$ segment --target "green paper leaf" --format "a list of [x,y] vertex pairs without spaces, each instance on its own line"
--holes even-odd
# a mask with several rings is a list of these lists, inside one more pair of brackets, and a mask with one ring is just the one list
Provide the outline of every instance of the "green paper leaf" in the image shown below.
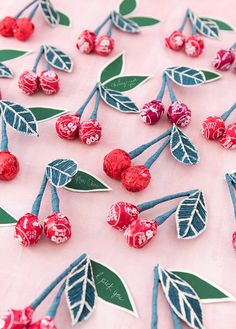
[[26,55],[30,53],[30,51],[26,51],[14,49],[1,49],[0,52],[0,62],[2,62],[18,58]]
[[134,22],[130,20],[129,19],[122,16],[118,13],[119,12],[114,11],[111,13],[112,17],[112,21],[115,26],[119,29],[124,32],[132,33],[136,33],[140,32],[140,29],[138,25]]
[[73,67],[73,63],[71,58],[65,53],[59,49],[55,47],[48,45],[43,45],[44,49],[44,55],[47,62],[54,67],[59,70],[61,70],[67,72],[71,72]]
[[112,269],[104,265],[93,260],[91,260],[91,263],[98,297],[104,301],[125,311],[132,314],[133,316],[137,317],[137,313],[135,305],[128,288],[121,276]]
[[235,28],[231,25],[221,20],[213,18],[205,17],[201,17],[201,19],[207,19],[212,21],[216,23],[219,29],[223,31],[235,31]]
[[68,110],[54,108],[44,107],[41,106],[37,107],[31,107],[29,108],[32,113],[33,113],[35,117],[38,122],[47,121],[45,120],[53,119],[61,115],[66,113],[67,111]]
[[79,169],[77,172],[73,177],[72,180],[64,187],[67,189],[74,192],[95,192],[102,191],[106,192],[111,190],[112,189],[101,180],[92,174],[87,171]]
[[219,35],[219,29],[217,24],[213,21],[209,19],[201,18],[196,15],[190,9],[189,12],[189,17],[191,22],[198,32],[207,37],[215,39],[218,39]]
[[221,78],[222,78],[222,75],[213,71],[207,70],[201,70],[201,71],[205,77],[205,81],[204,83],[212,82]]
[[136,0],[123,0],[120,4],[119,9],[119,13],[122,15],[127,15],[134,11],[136,7],[137,3],[136,5]]
[[13,74],[11,70],[6,66],[2,63],[0,61],[0,78],[13,78]]
[[205,77],[203,73],[199,70],[183,66],[179,66],[175,67],[171,67],[166,69],[165,72],[170,79],[177,84],[183,87],[193,87],[204,83],[205,81]]
[[223,302],[232,301],[236,301],[235,297],[230,294],[230,293],[219,287],[207,280],[195,274],[190,272],[176,271],[172,271],[172,273],[173,273],[189,284],[194,290],[200,299],[202,303]]
[[69,17],[65,14],[59,11],[57,11],[57,12],[59,16],[59,25],[61,25],[67,27],[71,27],[71,21]]
[[138,16],[136,17],[129,17],[129,21],[130,20],[136,23],[139,27],[143,27],[155,25],[160,23],[161,21],[155,18],[150,17],[146,17]]
[[54,27],[58,25],[59,21],[59,15],[57,11],[55,9],[50,0],[39,0],[39,5],[44,17],[48,24]]
[[11,226],[16,224],[17,220],[17,218],[11,214],[2,207],[0,205],[0,227],[3,226]]
[[131,90],[143,83],[149,79],[149,76],[138,76],[135,75],[131,76],[124,76],[116,77],[107,81],[104,85],[105,88],[115,90],[121,92],[123,92]]
[[122,53],[119,55],[105,66],[102,70],[100,74],[100,78],[99,79],[101,83],[103,83],[108,80],[112,78],[121,74],[123,70],[124,66],[124,54]]

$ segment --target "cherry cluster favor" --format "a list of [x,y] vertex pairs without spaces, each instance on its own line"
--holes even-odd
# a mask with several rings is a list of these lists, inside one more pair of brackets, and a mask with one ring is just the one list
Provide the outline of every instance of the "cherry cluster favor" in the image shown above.
[[[226,173],[226,175],[225,176],[228,187],[230,194],[233,206],[234,212],[234,216],[236,220],[236,172],[232,172],[234,173]],[[233,248],[236,252],[236,231],[235,231],[232,236],[232,242]]]
[[9,151],[7,130],[7,126],[13,128],[17,132],[24,133],[30,136],[38,136],[38,127],[36,119],[32,112],[28,109],[19,104],[13,102],[8,100],[0,100],[1,127],[1,140],[0,163],[0,181],[8,181],[12,180],[16,177],[18,173],[20,168],[18,160],[15,155],[14,155]]
[[[204,47],[204,40],[201,35],[205,37],[214,39],[218,39],[220,34],[220,30],[226,31],[229,30],[233,30],[233,28],[228,24],[220,20],[207,17],[200,17],[195,14],[191,9],[187,9],[182,24],[179,29],[174,31],[165,39],[165,43],[166,47],[172,50],[177,51],[184,49],[186,55],[192,57],[196,57],[202,54]],[[192,30],[191,36],[186,37],[183,33],[185,27],[188,22],[190,23]]]
[[[137,205],[126,202],[118,202],[112,205],[109,211],[107,219],[107,223],[116,229],[124,233],[124,238],[130,247],[141,248],[147,245],[157,233],[158,227],[166,221],[172,214],[176,213],[176,223],[178,234],[178,238],[185,239],[192,239],[198,236],[206,229],[207,223],[207,213],[203,193],[199,190],[191,190],[193,191],[182,192],[170,195],[154,200]],[[149,219],[139,218],[142,212],[168,201],[169,201],[181,197],[186,197],[179,205],[158,216],[154,219]]]
[[[124,66],[124,54],[122,53],[108,64],[101,72],[98,83],[96,83],[94,87],[81,107],[73,114],[67,114],[59,117],[56,122],[56,130],[59,137],[69,140],[78,139],[83,143],[89,145],[93,145],[98,143],[102,136],[102,126],[97,119],[100,101],[102,100],[109,106],[123,113],[138,113],[139,109],[135,103],[128,97],[122,94],[122,92],[130,90],[136,87],[148,79],[148,76],[140,76],[136,75],[128,76],[124,76],[120,75]],[[89,118],[83,121],[81,119],[88,105],[94,96],[95,94],[96,96],[93,110]]]
[[[18,85],[20,89],[24,94],[29,96],[34,94],[40,90],[46,95],[51,95],[55,94],[59,91],[60,87],[59,82],[59,76],[55,71],[51,70],[51,66],[59,70],[67,72],[71,72],[73,67],[73,63],[71,58],[61,50],[55,47],[45,44],[40,47],[40,50],[33,66],[32,70],[25,71],[19,76]],[[46,64],[45,70],[41,71],[41,73],[37,74],[38,65],[43,55],[45,60]]]
[[[141,27],[153,25],[160,23],[160,21],[154,18],[148,17],[128,17],[126,16],[135,10],[136,6],[136,0],[132,1],[122,1],[119,7],[119,12],[113,10],[98,27],[94,31],[86,30],[82,31],[78,38],[76,46],[79,51],[84,54],[88,54],[94,52],[101,56],[108,56],[112,51],[115,45],[115,41],[112,37],[112,31],[113,27],[115,27],[123,32],[134,33],[139,33]],[[107,24],[108,28],[105,34],[100,34]]]
[[233,123],[229,124],[226,128],[225,122],[229,117],[232,112],[236,109],[236,103],[234,103],[229,110],[228,110],[223,114],[220,116],[210,116],[203,121],[201,130],[202,134],[206,139],[211,140],[219,140],[220,144],[226,149],[236,149],[236,123]]
[[[217,53],[215,57],[212,62],[212,66],[216,69],[222,71],[227,71],[231,68],[235,61],[236,43],[235,43],[228,49],[220,49]],[[234,65],[233,70],[234,73],[236,73],[236,65]]]
[[[53,27],[57,26],[60,22],[60,15],[61,13],[56,10],[53,6],[50,0],[34,0],[29,3],[21,10],[14,16],[7,16],[0,20],[0,34],[4,37],[13,37],[18,40],[25,41],[29,39],[33,33],[35,29],[35,25],[32,21],[39,8],[47,23]],[[22,16],[26,11],[33,7],[27,16]]]
[[[69,183],[78,170],[77,164],[75,161],[66,159],[57,159],[47,165],[41,185],[40,190],[33,204],[32,209],[19,219],[15,226],[14,237],[17,242],[22,246],[26,247],[37,244],[43,232],[53,242],[57,244],[63,243],[70,239],[71,235],[71,224],[68,218],[60,212],[59,201],[57,190],[57,188],[62,187]],[[51,195],[52,213],[45,218],[42,225],[38,217],[43,197],[48,181],[50,181]]]
[[183,66],[176,67],[172,67],[165,69],[162,78],[162,84],[160,89],[156,98],[144,104],[141,111],[140,116],[143,121],[148,125],[153,125],[157,123],[163,115],[165,110],[163,102],[164,93],[167,85],[171,103],[168,108],[167,113],[167,118],[171,124],[174,124],[179,127],[183,128],[189,125],[191,121],[191,110],[185,104],[178,100],[173,90],[171,82],[172,82],[182,87],[192,87],[196,86],[219,79],[221,76],[213,72],[206,70],[200,70]]
[[[179,162],[186,165],[196,165],[199,161],[199,152],[189,139],[177,126],[173,125],[173,127],[151,141],[142,145],[128,153],[124,150],[120,149],[115,149],[110,152],[104,157],[103,168],[104,172],[110,177],[117,180],[121,180],[123,186],[130,192],[138,192],[144,190],[149,185],[152,176],[149,170],[154,163],[166,147],[170,144],[170,151],[173,157]],[[165,139],[161,146],[157,149],[153,155],[146,161],[144,165],[132,165],[131,161],[141,154],[151,146],[162,140]]]

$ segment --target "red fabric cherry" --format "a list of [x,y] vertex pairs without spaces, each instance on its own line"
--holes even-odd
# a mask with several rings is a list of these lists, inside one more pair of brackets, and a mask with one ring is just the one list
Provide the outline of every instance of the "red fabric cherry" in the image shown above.
[[121,176],[121,180],[123,185],[128,191],[133,192],[138,192],[146,188],[149,185],[151,178],[150,170],[143,165],[139,165],[137,166],[131,166],[124,171],[123,172]]
[[215,140],[221,137],[224,133],[225,129],[225,125],[224,121],[221,117],[215,116],[208,116],[210,117],[206,118],[202,125],[201,131],[203,136],[207,139],[211,140]]
[[24,18],[18,18],[13,26],[13,32],[14,36],[17,40],[24,41],[30,38],[30,37],[33,33],[35,28],[34,25],[31,20],[27,17],[22,17]]
[[114,149],[104,157],[103,168],[104,172],[110,177],[114,179],[120,180],[122,172],[129,167],[130,167],[131,163],[131,159],[129,154],[125,151],[121,149]]
[[183,128],[190,124],[191,120],[191,111],[185,104],[180,102],[181,101],[175,101],[170,105],[168,109],[167,116],[170,122],[175,125]]
[[79,132],[79,137],[80,139],[84,144],[91,145],[98,143],[101,138],[102,134],[102,128],[98,121],[90,119],[90,120],[85,121],[81,122]]
[[19,171],[19,163],[17,159],[14,155],[7,151],[1,151],[0,154],[0,180],[9,181],[15,178]]
[[29,306],[22,310],[18,310],[10,309],[0,318],[0,328],[3,329],[25,329],[30,324],[32,320],[32,316],[34,311],[31,306]]
[[80,124],[79,115],[66,114],[59,117],[56,122],[56,125],[55,125],[58,136],[64,139],[71,140],[75,139],[78,135],[79,128]]
[[161,116],[164,112],[164,108],[163,103],[159,100],[154,100],[144,105],[140,114],[141,119],[147,124],[151,125],[156,124],[159,120]]
[[56,212],[46,217],[44,221],[44,232],[45,234],[51,241],[57,243],[55,244],[60,244],[65,242],[70,239],[71,235],[71,224],[68,218],[60,213]]
[[236,149],[236,123],[232,123],[234,124],[230,124],[226,129],[223,135],[220,139],[220,142],[223,147],[227,149]]
[[33,95],[38,89],[39,83],[39,79],[36,73],[32,71],[24,71],[20,76],[18,81],[18,85],[22,92],[27,95]]
[[203,39],[198,36],[194,35],[188,38],[185,43],[185,52],[188,56],[192,57],[196,57],[200,55],[201,54],[203,49],[204,49],[204,43]]
[[126,202],[118,202],[114,204],[110,208],[107,219],[107,223],[116,229],[120,231],[122,231],[126,229],[131,222],[138,219],[139,211],[138,207],[130,203]]
[[15,17],[7,16],[0,20],[0,34],[4,37],[12,37],[13,35],[13,27],[16,21]]
[[41,236],[42,232],[42,227],[39,222],[37,216],[34,216],[36,215],[30,213],[26,213],[25,215],[20,218],[16,224],[15,228],[15,232],[14,236],[15,240],[19,242],[21,246],[27,247],[36,244],[39,240]]
[[221,50],[218,51],[215,57],[212,62],[212,66],[216,69],[223,71],[225,71],[229,70],[235,59],[235,55],[234,51],[221,49]]
[[139,220],[133,221],[128,227],[124,233],[124,236],[127,242],[130,247],[139,248],[141,248],[151,241],[152,238],[157,234],[157,230],[158,224],[153,220],[141,219]]
[[42,71],[39,77],[39,80],[40,86],[43,92],[47,95],[51,95],[56,94],[59,90],[60,89],[59,84],[59,78],[56,72],[52,71],[45,70],[43,71]]
[[109,36],[105,35],[101,36],[99,36],[96,38],[95,45],[95,50],[98,55],[104,56],[108,56],[112,51],[114,47],[114,43],[115,43],[113,38]]
[[96,34],[88,30],[85,30],[79,35],[76,46],[78,50],[82,53],[87,54],[91,53],[93,51],[95,46]]
[[182,33],[178,31],[175,31],[171,33],[169,37],[165,38],[165,43],[166,47],[172,50],[177,51],[181,49],[184,45],[185,41],[185,37]]

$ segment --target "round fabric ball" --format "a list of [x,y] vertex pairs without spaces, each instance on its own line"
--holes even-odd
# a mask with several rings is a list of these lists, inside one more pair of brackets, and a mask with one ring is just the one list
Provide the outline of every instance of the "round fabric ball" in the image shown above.
[[215,57],[212,62],[212,66],[216,69],[223,71],[225,71],[229,70],[235,59],[235,53],[231,50],[224,50],[222,49],[218,51]]
[[114,179],[120,180],[121,179],[121,175],[124,170],[130,167],[131,163],[131,159],[129,154],[125,151],[121,149],[114,149],[104,157],[103,168],[104,172],[110,177]]
[[124,171],[123,172],[121,176],[121,180],[123,185],[128,191],[133,192],[138,192],[143,190],[149,185],[151,178],[150,170],[143,165],[139,165],[137,166],[131,166]]
[[31,20],[27,17],[22,17],[24,18],[18,18],[13,26],[13,32],[14,36],[17,40],[24,41],[30,38],[30,37],[33,33],[35,28],[34,25]]
[[70,114],[67,114],[60,116],[57,120],[55,125],[58,136],[64,139],[71,140],[76,139],[74,138],[78,137],[79,128],[80,124],[79,115],[75,114],[76,115]]
[[23,329],[27,328],[30,324],[32,320],[32,316],[34,311],[31,306],[29,306],[22,310],[20,310],[8,309],[5,314],[2,315],[0,319],[0,328],[3,329]]
[[167,114],[168,120],[173,124],[174,124],[179,127],[183,128],[189,125],[191,121],[191,110],[184,104],[179,101],[175,101],[169,106]]
[[29,329],[57,329],[57,328],[54,323],[54,319],[52,317],[48,316],[44,316],[43,318],[31,324],[28,328]]
[[23,217],[20,218],[16,224],[15,228],[15,232],[14,236],[15,240],[19,242],[21,246],[27,247],[36,244],[39,240],[41,236],[42,232],[42,227],[39,222],[37,216],[34,216],[36,215],[30,213],[26,213]]
[[153,220],[141,219],[132,222],[125,231],[124,236],[127,242],[130,247],[138,248],[142,248],[143,247],[149,243],[153,237],[157,234],[157,230],[158,224]]
[[12,37],[13,35],[13,27],[16,21],[15,17],[7,16],[0,20],[0,35],[2,35],[4,37]]
[[172,50],[177,51],[181,49],[184,45],[185,41],[185,37],[182,33],[178,31],[175,31],[171,33],[169,37],[165,38],[165,43],[166,47]]
[[59,90],[60,89],[59,84],[59,78],[56,72],[52,71],[50,71],[46,70],[42,71],[39,77],[39,80],[40,86],[45,95],[51,95],[56,94]]
[[90,120],[92,119],[85,121],[81,122],[79,132],[79,137],[82,143],[89,145],[92,145],[98,143],[101,138],[102,134],[102,128],[98,121],[96,120]]
[[71,235],[71,224],[68,218],[60,213],[56,212],[46,217],[44,221],[44,232],[45,234],[51,241],[57,243],[55,244],[60,244],[65,242],[70,239]]
[[203,49],[204,49],[204,43],[203,39],[197,36],[191,36],[186,40],[185,45],[185,52],[188,56],[192,57],[196,57],[200,55],[201,54]]
[[88,30],[85,30],[79,35],[76,46],[78,50],[82,53],[87,54],[91,53],[94,49],[95,46],[96,34]]
[[112,51],[114,47],[114,43],[115,43],[113,38],[109,36],[105,35],[101,36],[99,36],[96,38],[95,45],[95,50],[98,55],[104,56],[108,56]]
[[215,140],[221,137],[224,133],[225,129],[225,125],[224,121],[221,117],[215,116],[208,116],[210,117],[206,118],[202,125],[201,131],[203,136],[207,139],[211,140]]
[[220,142],[223,147],[227,149],[236,149],[236,123],[232,123],[234,124],[230,124],[226,129],[223,135],[220,139]]
[[132,221],[137,220],[139,215],[139,211],[138,207],[130,203],[126,202],[118,202],[114,204],[110,208],[107,219],[107,223],[116,229],[120,231],[121,231],[125,230]]
[[159,100],[154,100],[144,105],[140,114],[141,119],[147,124],[150,125],[156,124],[159,120],[161,116],[164,112],[164,108],[163,103]]
[[19,171],[19,163],[17,159],[14,155],[7,151],[4,151],[0,152],[0,180],[9,181],[15,178]]
[[32,71],[24,71],[20,76],[18,81],[18,85],[22,92],[27,95],[33,95],[38,89],[39,83],[39,79],[36,73]]

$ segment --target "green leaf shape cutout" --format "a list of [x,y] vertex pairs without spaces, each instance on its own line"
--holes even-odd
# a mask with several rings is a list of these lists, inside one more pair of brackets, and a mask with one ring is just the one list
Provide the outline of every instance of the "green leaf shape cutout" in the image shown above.
[[130,20],[136,23],[139,27],[143,27],[155,25],[160,23],[161,21],[155,18],[150,17],[138,16],[136,17],[129,17],[129,21]]
[[107,82],[104,85],[105,88],[115,90],[121,92],[123,92],[131,90],[138,86],[144,82],[149,79],[149,76],[139,76],[133,75],[131,76],[122,76],[111,79]]
[[42,107],[38,106],[39,107],[31,107],[29,108],[30,110],[34,115],[37,121],[40,122],[55,118],[61,115],[66,113],[68,111],[63,109],[50,108],[46,107]]
[[12,215],[2,207],[0,205],[0,226],[8,226],[15,225],[17,221],[16,217],[15,217]]
[[30,53],[29,51],[20,50],[12,49],[1,49],[0,52],[0,62],[2,62],[18,58],[26,55]]
[[65,14],[59,11],[57,11],[57,12],[59,16],[59,25],[61,25],[66,27],[70,27],[71,25],[71,21],[69,17]]
[[119,13],[124,16],[129,14],[134,11],[137,5],[136,0],[123,0],[120,4],[119,9]]
[[108,80],[118,75],[120,75],[123,69],[124,63],[124,55],[122,52],[119,56],[114,59],[104,68],[100,74],[100,82],[103,83]]

